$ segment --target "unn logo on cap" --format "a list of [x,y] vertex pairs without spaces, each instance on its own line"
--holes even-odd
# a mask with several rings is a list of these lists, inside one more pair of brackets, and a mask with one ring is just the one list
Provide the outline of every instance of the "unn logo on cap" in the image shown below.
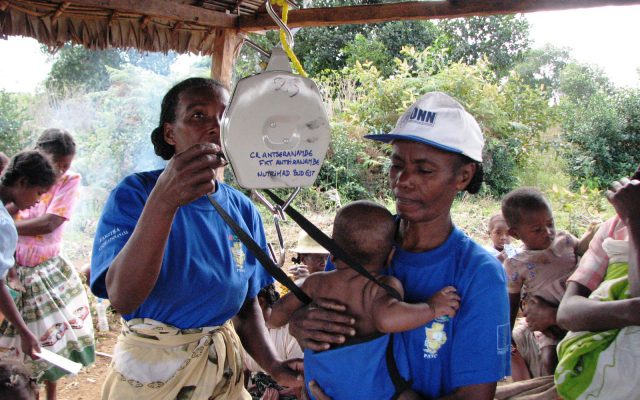
[[434,125],[437,114],[436,112],[429,111],[421,109],[417,107],[414,107],[409,117],[409,120],[420,124],[432,126]]

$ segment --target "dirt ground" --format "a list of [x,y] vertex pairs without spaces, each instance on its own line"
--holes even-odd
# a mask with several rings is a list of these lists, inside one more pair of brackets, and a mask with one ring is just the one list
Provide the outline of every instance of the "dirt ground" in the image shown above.
[[[80,371],[76,376],[67,376],[61,379],[58,383],[58,400],[96,400],[100,398],[100,393],[103,380],[111,358],[103,355],[96,355],[96,360],[93,365]],[[110,355],[114,346],[120,330],[119,317],[113,314],[109,316],[110,332],[100,332],[96,330],[95,336],[96,340],[96,351],[102,353]],[[41,387],[40,396],[42,400],[46,399],[43,386]],[[94,320],[94,326],[97,326],[97,321]]]

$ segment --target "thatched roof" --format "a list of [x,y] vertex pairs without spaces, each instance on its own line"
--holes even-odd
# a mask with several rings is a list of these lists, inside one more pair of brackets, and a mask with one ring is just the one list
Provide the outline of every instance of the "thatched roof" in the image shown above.
[[[222,37],[224,32],[240,33],[275,28],[273,21],[265,14],[262,0],[84,0],[62,1],[32,0],[0,0],[0,35],[17,35],[31,37],[53,48],[70,41],[94,49],[114,47],[166,52],[172,50],[182,53],[212,54],[223,40],[216,41],[216,36]],[[447,1],[419,1],[348,7],[292,10],[289,17],[289,26],[317,26],[377,22],[406,19],[448,18],[473,15],[483,15],[598,6],[639,4],[640,0],[504,0],[500,1],[478,0],[451,0]]]

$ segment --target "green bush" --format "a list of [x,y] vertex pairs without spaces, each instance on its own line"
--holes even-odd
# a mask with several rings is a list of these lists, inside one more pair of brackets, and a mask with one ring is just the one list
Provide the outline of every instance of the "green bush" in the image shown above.
[[640,161],[640,89],[628,89],[609,94],[601,91],[591,96],[587,101],[575,102],[566,101],[563,105],[563,125],[566,144],[563,150],[568,163],[568,170],[575,180],[574,187],[584,184],[596,188],[604,188],[613,181],[625,176],[629,176],[635,169]]
[[[439,55],[428,49],[417,51],[412,48],[404,48],[405,58],[396,60],[396,73],[385,80],[377,68],[370,63],[356,65],[322,78],[321,83],[330,100],[331,115],[334,122],[334,143],[332,148],[340,150],[328,156],[324,184],[331,182],[331,176],[344,176],[341,192],[348,192],[349,199],[366,194],[384,198],[389,192],[379,190],[386,179],[386,171],[383,167],[385,153],[387,146],[374,143],[363,143],[362,136],[367,133],[391,131],[402,112],[427,91],[443,91],[458,99],[469,112],[476,117],[483,130],[486,140],[486,181],[490,192],[496,195],[504,194],[517,185],[517,169],[525,165],[533,150],[541,145],[540,136],[554,120],[554,115],[547,103],[544,92],[530,87],[516,77],[506,80],[497,81],[493,72],[485,61],[476,65],[454,64],[445,67],[439,64]],[[345,94],[344,87],[351,89]]]

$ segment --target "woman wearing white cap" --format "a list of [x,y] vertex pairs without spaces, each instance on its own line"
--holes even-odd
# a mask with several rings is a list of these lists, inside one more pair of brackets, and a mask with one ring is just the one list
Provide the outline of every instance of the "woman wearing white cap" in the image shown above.
[[[510,344],[509,313],[505,274],[498,261],[454,225],[451,218],[451,206],[457,194],[462,191],[477,193],[482,182],[482,152],[484,141],[481,130],[474,118],[456,101],[444,93],[434,92],[423,96],[402,115],[392,133],[365,137],[392,144],[391,164],[389,180],[395,199],[398,218],[397,247],[389,273],[401,280],[405,290],[405,300],[411,302],[425,301],[441,287],[455,286],[461,298],[459,313],[450,320],[436,320],[422,327],[396,335],[394,346],[395,359],[401,372],[408,368],[412,388],[427,398],[493,399],[497,381],[510,374]],[[294,317],[291,330],[304,347],[319,351],[344,342],[346,337],[353,334],[353,319],[344,313],[344,305],[321,301],[320,308],[309,308]],[[326,399],[320,389],[312,387],[317,399]],[[356,366],[336,366],[336,374],[342,368],[352,368]],[[363,374],[370,367],[362,363]]]
[[311,274],[322,271],[324,271],[329,252],[320,245],[302,230],[299,234],[297,244],[297,246],[290,250],[298,255],[291,260],[296,264],[288,270],[293,274],[297,284],[301,284],[297,280],[305,278]]

